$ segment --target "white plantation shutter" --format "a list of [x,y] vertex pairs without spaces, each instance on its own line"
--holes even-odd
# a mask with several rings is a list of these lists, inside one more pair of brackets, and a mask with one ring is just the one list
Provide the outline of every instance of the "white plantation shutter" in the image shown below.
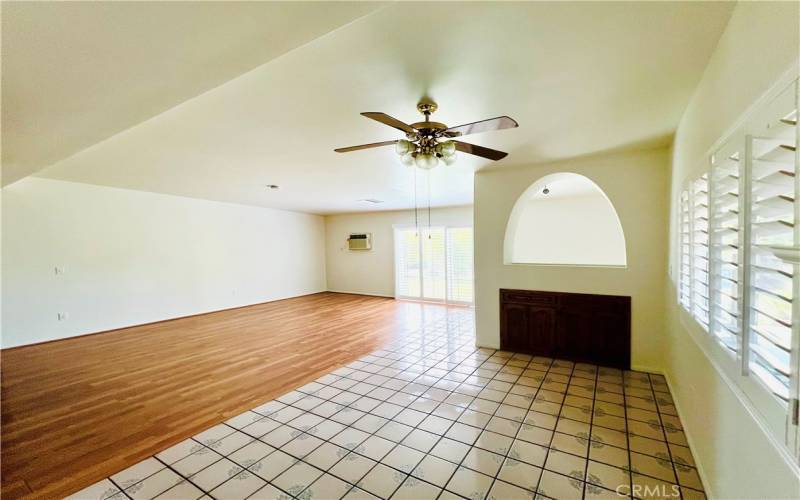
[[445,230],[443,227],[431,227],[421,229],[422,237],[422,277],[423,297],[427,299],[442,300],[446,299],[446,275]]
[[473,254],[473,229],[469,227],[452,227],[447,229],[447,298],[448,302],[472,303],[474,299]]
[[692,238],[692,314],[704,327],[708,328],[709,320],[709,232],[708,206],[709,200],[707,174],[692,182],[691,210]]
[[795,302],[794,298],[797,278],[793,266],[777,258],[769,248],[776,245],[787,246],[798,245],[798,232],[795,226],[795,201],[797,196],[796,179],[797,113],[792,96],[788,94],[781,96],[764,111],[763,121],[765,126],[755,130],[749,140],[750,180],[749,205],[749,272],[746,316],[749,320],[747,361],[750,372],[768,387],[776,396],[785,401],[789,400],[793,340],[792,335]]
[[421,286],[420,282],[421,274],[421,269],[420,246],[417,232],[415,228],[399,228],[395,230],[395,266],[396,296],[408,298],[419,298],[421,295]]
[[686,310],[691,310],[691,226],[690,213],[689,192],[685,190],[681,193],[679,222],[680,226],[680,269],[678,283],[679,302]]
[[741,306],[740,302],[742,273],[741,266],[742,242],[740,208],[740,185],[743,181],[741,174],[741,166],[744,156],[739,148],[741,141],[736,140],[724,146],[713,155],[711,170],[710,236],[711,294],[709,331],[724,347],[734,353],[739,351],[741,332]]

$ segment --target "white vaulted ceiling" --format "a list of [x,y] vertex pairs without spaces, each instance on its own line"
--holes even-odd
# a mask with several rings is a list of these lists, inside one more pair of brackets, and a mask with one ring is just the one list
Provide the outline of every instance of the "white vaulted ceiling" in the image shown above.
[[[32,68],[6,62],[7,41],[4,32],[3,129],[4,165],[29,170],[50,164],[37,175],[66,180],[318,213],[330,213],[376,209],[358,200],[370,197],[385,200],[380,209],[413,207],[412,171],[398,163],[391,147],[339,154],[333,148],[399,138],[398,131],[359,116],[361,111],[382,111],[408,122],[419,120],[414,104],[426,94],[440,105],[433,119],[453,125],[506,114],[518,120],[520,128],[465,137],[465,141],[510,152],[495,168],[560,159],[643,144],[667,144],[732,9],[731,3],[638,2],[634,3],[447,3],[328,4],[86,4],[87,10],[52,37],[38,20],[34,3],[24,11],[28,24],[24,36],[17,34],[16,48],[45,59]],[[463,154],[454,166],[434,169],[430,178],[433,205],[465,204],[472,201],[472,173],[492,162]],[[208,27],[204,34],[187,29],[175,12],[171,21],[178,25],[172,34],[158,16],[126,22],[142,13],[113,13],[119,25],[90,31],[119,5],[135,5],[152,10],[165,5]],[[133,58],[124,75],[106,75],[119,51],[137,53],[129,44],[157,37],[160,52],[148,46],[149,58]],[[92,38],[93,46],[59,49],[57,62],[47,52],[47,44],[74,37]],[[237,65],[225,63],[233,45],[250,55]],[[51,100],[55,91],[60,101],[52,113],[34,98],[37,92]],[[7,64],[11,71],[28,70],[30,89],[23,89],[19,74],[6,78]],[[176,58],[177,47],[189,47],[194,39],[201,45],[189,56]],[[252,18],[263,7],[263,33]],[[281,190],[267,191],[264,184],[279,184]],[[61,91],[51,78],[68,83]],[[90,14],[93,5],[106,14]],[[87,90],[77,82],[93,82]],[[4,27],[9,23],[4,4]]]
[[3,171],[5,184],[73,154],[232,79],[295,48],[375,10],[382,5],[353,2],[342,3],[329,10],[323,2],[2,2],[2,87]]

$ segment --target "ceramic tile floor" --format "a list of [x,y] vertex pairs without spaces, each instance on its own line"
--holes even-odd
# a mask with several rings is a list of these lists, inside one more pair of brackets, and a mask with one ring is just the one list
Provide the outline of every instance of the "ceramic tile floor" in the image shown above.
[[162,498],[345,499],[387,498],[400,499],[632,498],[704,498],[702,486],[664,378],[658,375],[625,371],[475,347],[473,311],[456,309],[422,323],[420,329],[363,358],[173,446],[70,497],[84,499]]

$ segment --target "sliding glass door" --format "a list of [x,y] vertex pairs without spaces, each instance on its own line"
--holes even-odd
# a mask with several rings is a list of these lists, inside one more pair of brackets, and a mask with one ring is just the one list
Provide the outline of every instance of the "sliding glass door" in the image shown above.
[[474,302],[473,246],[473,227],[451,227],[446,230],[447,243],[446,247],[447,253],[446,257],[447,263],[447,292],[448,302],[470,304]]
[[400,298],[451,303],[472,304],[474,295],[473,264],[473,243],[471,227],[455,227],[433,226],[428,228],[400,227],[395,228],[395,263],[396,297]]

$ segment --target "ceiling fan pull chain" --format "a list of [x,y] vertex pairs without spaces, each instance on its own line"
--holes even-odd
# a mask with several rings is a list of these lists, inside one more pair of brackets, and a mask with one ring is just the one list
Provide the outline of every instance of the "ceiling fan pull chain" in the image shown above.
[[427,190],[428,212],[428,238],[431,239],[431,205],[430,182],[430,169],[427,172]]
[[419,227],[418,208],[417,185],[417,171],[416,167],[412,167],[413,171],[414,193],[414,218],[415,222],[416,236],[419,237]]

